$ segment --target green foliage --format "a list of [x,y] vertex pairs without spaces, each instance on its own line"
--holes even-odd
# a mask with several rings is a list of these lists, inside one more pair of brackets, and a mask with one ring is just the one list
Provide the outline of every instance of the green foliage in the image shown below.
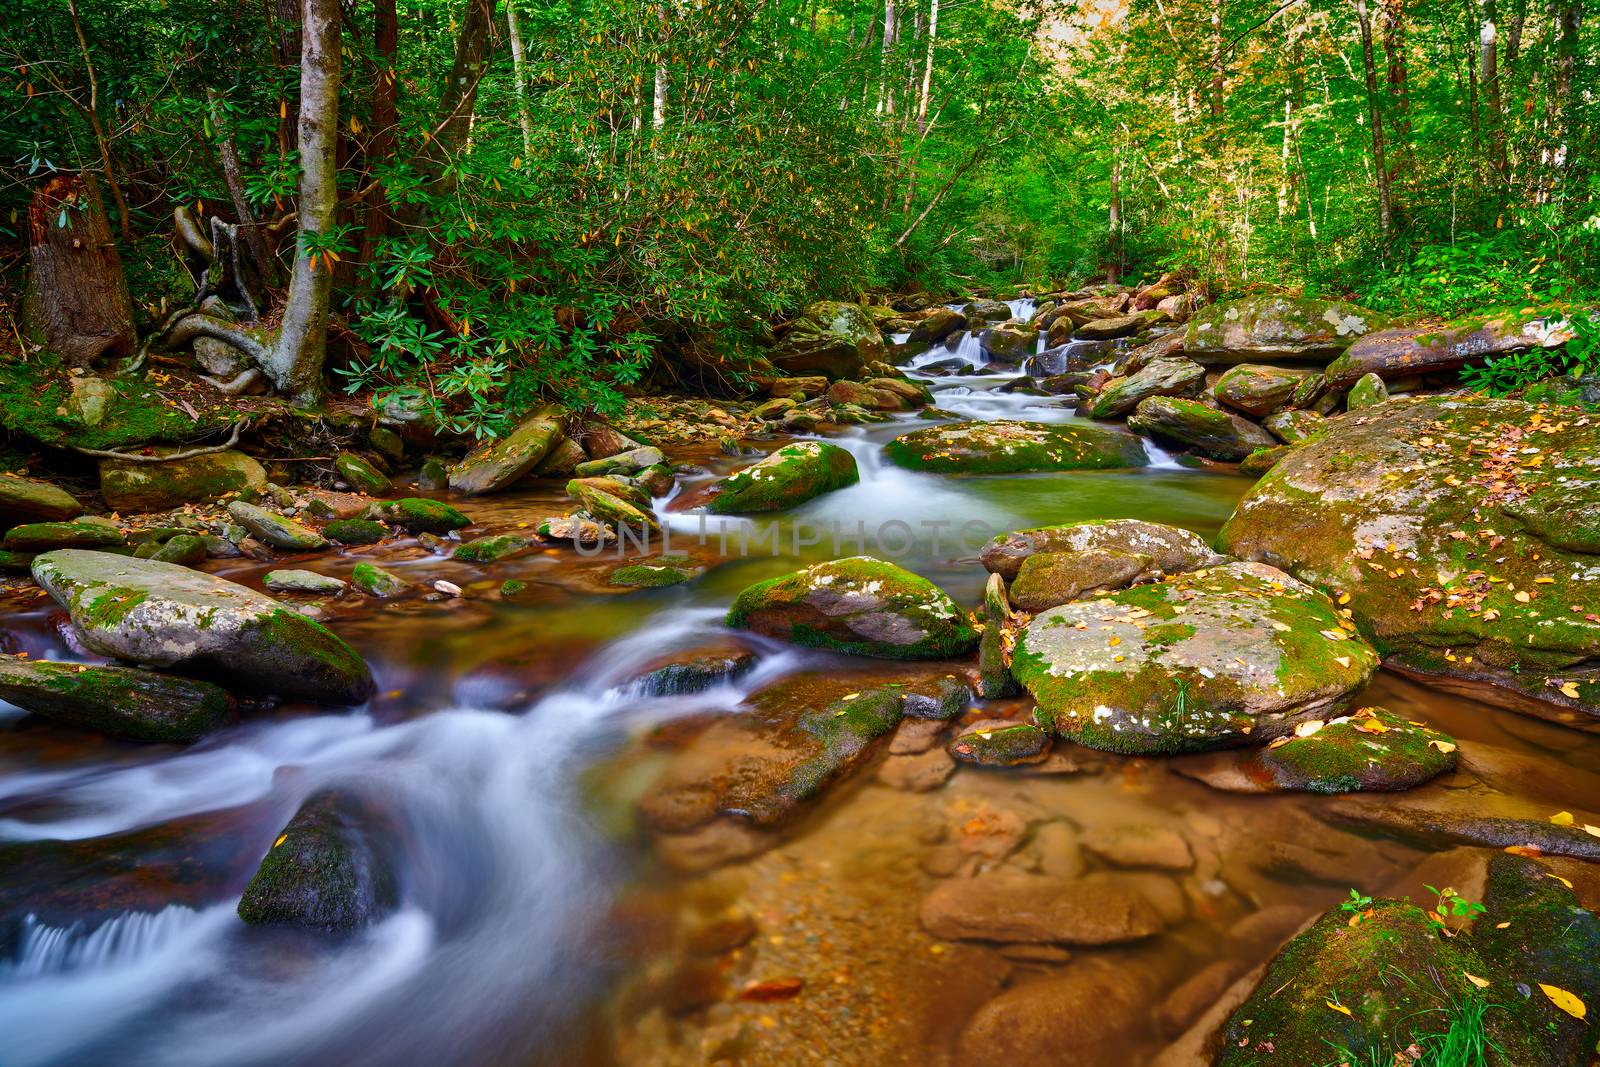
[[1485,364],[1463,368],[1462,381],[1471,388],[1495,396],[1502,396],[1540,386],[1540,394],[1560,402],[1572,403],[1577,391],[1558,379],[1579,377],[1600,371],[1600,324],[1591,314],[1579,311],[1568,319],[1574,337],[1563,346],[1552,348],[1538,347],[1491,357]]

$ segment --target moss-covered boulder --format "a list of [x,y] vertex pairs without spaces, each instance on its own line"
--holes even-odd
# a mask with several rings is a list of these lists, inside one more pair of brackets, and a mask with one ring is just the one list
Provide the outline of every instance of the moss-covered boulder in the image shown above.
[[1308,438],[1322,429],[1325,419],[1315,412],[1306,410],[1287,409],[1268,416],[1262,422],[1263,427],[1279,440],[1287,444],[1296,444]]
[[1574,337],[1569,311],[1559,308],[1524,308],[1486,314],[1480,313],[1437,325],[1379,330],[1361,337],[1325,370],[1328,381],[1335,386],[1348,387],[1370,372],[1386,381],[1415,375],[1451,371],[1511,351],[1558,347]]
[[35,557],[32,575],[69,613],[86,648],[101,655],[159,667],[176,667],[221,677],[282,697],[332,704],[358,704],[371,697],[375,684],[364,660],[328,629],[259,592],[185,567],[93,551],[63,550]]
[[120,547],[126,543],[121,530],[113,524],[97,521],[67,521],[34,523],[13,527],[0,540],[0,548],[17,553],[38,553],[60,548],[97,548]]
[[230,503],[228,509],[229,515],[253,536],[267,544],[286,551],[310,551],[328,546],[328,540],[317,532],[286,516],[273,512],[254,504],[236,500]]
[[356,588],[370,596],[381,599],[387,599],[402,595],[410,589],[410,583],[395,573],[368,562],[357,563],[352,572],[351,582]]
[[526,552],[539,543],[535,539],[511,534],[500,534],[476,539],[457,546],[450,557],[458,562],[477,563],[488,563],[512,557]]
[[703,569],[695,566],[685,556],[663,556],[652,561],[627,564],[613,570],[608,577],[608,583],[613,586],[629,588],[657,588],[682,584],[692,580],[703,573]]
[[1600,540],[1600,430],[1565,409],[1543,409],[1518,401],[1460,396],[1396,400],[1332,420],[1320,435],[1296,447],[1247,493],[1219,536],[1219,547],[1232,554],[1273,564],[1344,598],[1362,631],[1394,668],[1471,688],[1482,698],[1578,726],[1600,717],[1600,682],[1591,669],[1600,651],[1600,618],[1592,586]]
[[1112,751],[1172,754],[1267,742],[1292,732],[1300,721],[1332,717],[1377,668],[1377,654],[1348,628],[1329,599],[1274,568],[1252,563],[1231,563],[1048,610],[1034,618],[1019,638],[1011,663],[1014,676],[1037,698],[1039,721],[1077,743]]
[[1119,549],[1097,548],[1073,552],[1045,552],[1032,554],[1023,563],[1009,591],[1010,600],[1020,610],[1034,614],[1082,598],[1088,594],[1121,589],[1152,570],[1152,557]]
[[1230,461],[1241,460],[1257,447],[1270,447],[1278,442],[1259,426],[1239,416],[1196,401],[1172,397],[1152,397],[1141,402],[1126,424],[1134,432],[1187,445],[1209,457]]
[[1266,416],[1286,406],[1303,380],[1314,372],[1308,368],[1293,368],[1259,364],[1239,364],[1222,373],[1212,388],[1212,395],[1221,404],[1257,418]]
[[322,529],[323,534],[331,540],[341,545],[352,546],[360,546],[380,543],[389,533],[388,528],[377,521],[366,519],[342,519],[329,522]]
[[947,752],[958,762],[990,767],[1007,767],[1038,761],[1050,746],[1050,735],[1034,724],[1001,720],[981,720],[968,727],[948,745]]
[[1005,322],[1013,316],[1010,305],[1004,302],[985,298],[979,298],[971,301],[962,308],[962,313],[970,324]]
[[303,569],[279,569],[268,572],[263,578],[263,585],[267,590],[277,593],[293,593],[313,595],[338,595],[348,587],[348,583],[338,578]]
[[1388,390],[1383,379],[1376,374],[1370,372],[1356,381],[1345,398],[1347,410],[1354,411],[1374,406],[1389,399]]
[[1106,428],[999,420],[946,424],[913,431],[890,441],[885,448],[890,461],[908,469],[948,473],[988,474],[1093,469],[1141,468],[1149,461],[1142,444],[1133,436]]
[[1147,556],[1153,567],[1167,574],[1190,570],[1219,560],[1206,541],[1188,530],[1134,519],[1090,521],[1029,529],[996,536],[981,552],[980,559],[987,570],[1008,580],[1016,579],[1025,561],[1036,553],[1075,553],[1095,551],[1115,551]]
[[1106,419],[1123,417],[1136,408],[1142,400],[1152,396],[1171,396],[1194,397],[1204,388],[1205,370],[1200,365],[1185,359],[1158,359],[1125,377],[1112,379],[1089,404],[1086,412],[1091,418]]
[[1007,600],[1004,579],[997,575],[991,575],[985,588],[983,627],[979,641],[976,690],[979,697],[988,700],[1008,698],[1018,694],[1019,688],[1010,670],[1011,649],[1015,638],[1016,624]]
[[70,519],[83,513],[84,509],[80,502],[68,492],[51,483],[0,473],[0,531],[16,523],[52,522]]
[[996,362],[1007,363],[1018,363],[1035,352],[1039,335],[1037,330],[1020,323],[1002,323],[982,332],[979,338],[980,347]]
[[830,379],[856,378],[867,363],[884,359],[886,350],[882,336],[872,320],[857,304],[830,301],[819,301],[807,306],[767,355],[772,363],[790,375],[823,375]]
[[614,474],[632,475],[647,468],[666,462],[661,450],[653,446],[643,446],[613,455],[581,463],[576,466],[574,472],[578,477],[593,477]]
[[890,563],[868,557],[854,557],[810,566],[798,572],[754,584],[738,594],[727,616],[727,624],[804,645],[887,659],[923,659],[959,656],[971,650],[978,637],[958,605],[932,582]]
[[567,483],[567,492],[596,521],[615,528],[625,528],[636,531],[659,529],[659,525],[649,506],[648,497],[641,503],[636,499],[630,500],[625,486],[602,479],[573,479]]
[[751,695],[737,713],[720,718],[675,756],[638,805],[645,823],[657,832],[686,833],[724,816],[735,816],[761,826],[776,826],[793,817],[805,802],[864,764],[902,719],[906,693],[900,686],[853,688],[849,680],[799,674]]
[[391,854],[393,829],[372,803],[345,791],[325,790],[308,798],[275,841],[245,889],[237,909],[241,919],[251,925],[287,925],[327,931],[345,931],[360,928],[385,916],[397,906],[399,894]]
[[1277,739],[1257,754],[1255,761],[1268,789],[1332,794],[1352,792],[1394,792],[1412,788],[1457,767],[1456,743],[1450,736],[1381,708],[1366,708],[1330,719],[1318,728],[1303,727],[1295,734]]
[[1184,352],[1197,362],[1208,364],[1295,362],[1323,363],[1337,356],[1361,337],[1386,325],[1377,313],[1343,302],[1271,296],[1242,299],[1211,305],[1196,312],[1186,328]]
[[475,450],[449,471],[449,485],[452,490],[471,495],[476,495],[504,490],[530,474],[539,464],[566,436],[561,420],[546,412],[539,412],[525,420],[508,434]]
[[707,504],[707,510],[717,514],[751,513],[781,510],[796,506],[825,493],[854,484],[860,479],[855,459],[847,450],[825,442],[802,441],[779,448],[760,461],[720,481]]
[[375,504],[368,510],[370,518],[413,533],[426,533],[441,535],[470,526],[473,520],[458,509],[446,503],[425,498],[409,497]]
[[389,492],[392,487],[392,483],[389,477],[366,459],[353,453],[342,453],[335,458],[335,467],[339,477],[356,490],[367,494],[378,495]]
[[1590,1007],[1600,995],[1600,972],[1592,963],[1600,942],[1600,919],[1577,905],[1570,890],[1535,860],[1503,855],[1491,861],[1483,914],[1469,933],[1446,937],[1423,905],[1383,898],[1353,911],[1334,908],[1286,946],[1271,963],[1256,990],[1223,1026],[1218,1067],[1280,1067],[1284,1064],[1480,1063],[1494,1067],[1587,1063],[1600,1031]]
[[646,696],[670,696],[696,693],[734,681],[746,675],[757,666],[755,653],[741,646],[698,649],[685,653],[669,655],[646,666],[632,684],[636,692]]
[[235,704],[226,691],[207,682],[128,668],[26,660],[0,655],[0,698],[22,709],[71,726],[85,728],[128,740],[181,743],[196,740],[232,716]]
[[912,325],[909,334],[909,341],[916,343],[937,343],[955,333],[966,329],[968,324],[965,315],[958,311],[943,306],[930,309]]
[[194,566],[206,559],[210,553],[208,544],[204,536],[186,533],[180,533],[160,544],[148,558],[160,562],[164,562],[187,566]]
[[[99,465],[101,495],[108,507],[124,513],[162,511],[187,504],[214,501],[228,494],[262,490],[268,482],[265,470],[255,459],[241,452],[231,450],[166,462],[140,462],[105,459]],[[152,451],[156,455],[176,453],[179,449],[158,447]]]
[[1074,339],[1080,341],[1101,341],[1133,336],[1146,326],[1164,318],[1162,314],[1151,312],[1138,312],[1129,314],[1092,319],[1076,326],[1073,335]]

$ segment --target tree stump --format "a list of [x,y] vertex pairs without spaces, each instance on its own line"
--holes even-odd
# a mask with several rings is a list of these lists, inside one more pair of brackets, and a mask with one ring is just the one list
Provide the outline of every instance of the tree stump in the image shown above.
[[56,174],[34,191],[28,214],[32,275],[25,310],[28,332],[75,367],[88,367],[103,357],[130,357],[137,346],[132,307],[125,276],[93,174]]

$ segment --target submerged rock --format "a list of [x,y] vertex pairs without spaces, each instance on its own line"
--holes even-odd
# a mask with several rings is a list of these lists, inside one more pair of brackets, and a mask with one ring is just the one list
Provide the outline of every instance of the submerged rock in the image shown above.
[[1142,467],[1149,461],[1142,444],[1133,436],[1106,428],[998,420],[990,422],[969,422],[941,425],[913,431],[887,443],[886,456],[900,467],[933,472],[982,474]]
[[610,526],[635,530],[658,530],[659,526],[646,497],[641,506],[637,499],[630,500],[625,486],[600,479],[573,479],[568,482],[566,488],[569,495],[574,498],[593,519]]
[[1188,324],[1183,348],[1189,357],[1202,364],[1226,364],[1288,361],[1325,362],[1340,354],[1361,336],[1385,325],[1381,315],[1343,302],[1281,297],[1253,297],[1212,305],[1197,311]]
[[1321,435],[1298,446],[1248,492],[1218,538],[1224,551],[1280,566],[1304,580],[1340,593],[1364,632],[1391,666],[1466,687],[1483,699],[1571,724],[1593,724],[1600,713],[1600,683],[1589,668],[1600,652],[1600,620],[1593,609],[1593,555],[1600,552],[1600,432],[1589,420],[1515,401],[1459,396],[1392,401],[1330,421]]
[[1033,354],[1037,345],[1038,331],[1022,324],[1002,323],[982,332],[980,336],[980,346],[993,360],[1004,363],[1016,363]]
[[833,380],[858,377],[865,364],[884,359],[886,351],[882,336],[873,321],[858,305],[831,301],[818,301],[806,307],[775,346],[768,351],[769,360],[788,374],[798,376],[821,375]]
[[672,657],[646,669],[633,683],[641,693],[653,696],[670,696],[698,693],[718,685],[734,681],[753,670],[758,662],[755,654],[748,649],[735,647],[700,651]]
[[85,512],[82,504],[68,492],[50,483],[7,474],[0,474],[0,531],[16,523],[48,522],[68,520]]
[[1080,945],[1107,945],[1133,941],[1156,934],[1166,926],[1159,911],[1132,877],[1100,874],[1076,879],[1062,879],[1003,871],[965,879],[955,879],[939,883],[922,901],[919,919],[928,932],[941,939]]
[[1211,407],[1201,402],[1171,397],[1153,397],[1142,401],[1127,425],[1133,432],[1170,440],[1189,446],[1210,457],[1228,461],[1241,460],[1256,448],[1269,447],[1277,443],[1272,436],[1255,424],[1235,414]]
[[325,536],[338,544],[350,546],[361,546],[379,543],[388,536],[389,530],[382,524],[373,520],[359,519],[338,519],[325,524],[322,531]]
[[[166,462],[142,462],[102,459],[99,467],[101,495],[108,507],[121,512],[146,512],[167,510],[184,504],[213,501],[231,493],[262,490],[267,484],[266,470],[253,458],[241,452],[230,450]],[[175,454],[180,449],[158,447],[153,450],[154,455]]]
[[1033,724],[1001,720],[983,720],[971,725],[949,744],[947,753],[957,761],[981,766],[1004,767],[1036,761],[1043,756],[1050,744],[1050,735]]
[[573,473],[580,477],[592,477],[610,474],[634,474],[649,467],[663,463],[665,458],[660,450],[652,446],[644,446],[613,455],[580,463],[575,466]]
[[274,513],[256,505],[237,500],[228,504],[229,515],[253,536],[273,547],[288,551],[310,551],[324,547],[329,543],[321,534],[285,516]]
[[450,557],[458,562],[481,563],[494,562],[521,554],[538,544],[535,539],[509,534],[500,534],[476,539],[457,546]]
[[610,585],[631,588],[656,588],[677,585],[691,581],[703,573],[703,569],[692,564],[687,556],[661,556],[652,561],[629,564],[619,567],[612,571],[607,580]]
[[1332,715],[1374,673],[1378,657],[1360,637],[1344,629],[1332,601],[1283,573],[1259,564],[1233,563],[1085,601],[1061,605],[1035,617],[1018,641],[1011,666],[1016,677],[1039,701],[1038,718],[1064,737],[1090,747],[1122,752],[1177,753],[1266,742],[1290,733],[1300,721]]
[[375,687],[368,667],[358,654],[326,628],[264,595],[237,584],[179,566],[84,550],[61,550],[36,557],[32,576],[69,612],[86,648],[103,655],[161,667],[181,667],[235,679],[283,697],[333,704],[359,704],[370,697]]
[[130,668],[23,660],[0,655],[0,698],[22,709],[68,725],[90,729],[129,740],[180,743],[196,740],[231,717],[235,703],[225,690],[210,683]]
[[814,565],[794,573],[754,584],[739,593],[728,613],[727,624],[804,645],[887,659],[921,659],[959,656],[972,649],[977,637],[958,605],[933,583],[895,565],[868,557],[854,557]]
[[476,495],[504,490],[532,472],[566,435],[560,420],[541,412],[525,420],[508,434],[476,450],[449,471],[448,479],[450,488],[457,492]]
[[1147,556],[1154,567],[1169,575],[1220,561],[1205,540],[1188,530],[1134,519],[1096,520],[1024,530],[998,536],[982,550],[980,558],[986,569],[1011,581],[1017,577],[1024,562],[1035,553],[1075,553],[1095,551],[1116,551]]
[[738,714],[720,717],[680,752],[640,803],[641,816],[652,829],[669,835],[699,830],[723,816],[736,816],[762,828],[781,824],[829,784],[859,768],[902,719],[905,695],[895,686],[847,691],[848,682],[803,675],[784,680],[749,697]]
[[818,441],[806,441],[783,446],[758,462],[720,481],[706,508],[717,515],[781,510],[796,506],[825,493],[858,483],[859,475],[854,457],[842,447]]
[[382,838],[393,832],[370,803],[344,791],[326,790],[308,798],[274,843],[244,891],[237,910],[241,920],[251,925],[288,925],[328,931],[354,930],[384,917],[397,906],[399,895],[388,844]]

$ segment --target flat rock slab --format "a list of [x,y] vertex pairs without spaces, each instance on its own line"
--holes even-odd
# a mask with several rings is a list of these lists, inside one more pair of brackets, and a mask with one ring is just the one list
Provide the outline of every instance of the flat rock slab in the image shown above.
[[1600,650],[1600,606],[1594,577],[1600,565],[1600,426],[1574,409],[1543,409],[1521,401],[1453,396],[1393,400],[1329,421],[1322,433],[1292,450],[1246,494],[1218,537],[1221,550],[1280,567],[1317,586],[1338,592],[1370,640],[1392,666],[1447,685],[1480,685],[1480,698],[1582,728],[1600,731],[1600,678],[1592,669]]
[[1341,302],[1269,296],[1248,298],[1211,305],[1198,311],[1188,324],[1184,346],[1186,356],[1203,364],[1230,364],[1284,361],[1327,362],[1369,332],[1387,325],[1382,317],[1364,308]]
[[179,667],[224,677],[283,697],[332,704],[360,704],[369,698],[376,687],[369,669],[360,656],[330,630],[259,592],[182,566],[86,550],[61,550],[36,557],[32,575],[69,613],[87,648],[102,655],[160,667]]
[[1222,561],[1202,537],[1184,529],[1133,519],[1119,519],[1040,527],[998,536],[982,550],[980,558],[986,569],[1009,580],[1016,578],[1024,561],[1035,553],[1048,552],[1069,553],[1101,550],[1133,553],[1149,557],[1153,565],[1169,575]]
[[[139,462],[105,459],[99,463],[101,495],[108,507],[125,513],[160,511],[195,502],[210,502],[231,493],[261,490],[267,483],[266,471],[259,462],[242,452],[227,451],[165,462]],[[153,455],[176,454],[177,448],[157,448]]]
[[82,514],[84,509],[81,503],[64,490],[50,483],[6,474],[0,474],[0,529],[16,523],[63,521]]
[[1137,940],[1157,933],[1166,926],[1157,907],[1134,882],[1120,875],[1099,874],[1068,880],[1005,871],[946,881],[934,887],[923,900],[919,914],[923,925],[932,935],[948,940],[973,940],[1080,945],[1107,945]]
[[1331,715],[1376,671],[1377,654],[1345,625],[1331,600],[1278,570],[1258,564],[1232,563],[1182,574],[1176,578],[1054,608],[1035,617],[1018,640],[1011,667],[1016,677],[1039,701],[1038,715],[1062,736],[1091,747],[1131,753],[1179,753],[1267,742],[1292,732],[1299,721]]

